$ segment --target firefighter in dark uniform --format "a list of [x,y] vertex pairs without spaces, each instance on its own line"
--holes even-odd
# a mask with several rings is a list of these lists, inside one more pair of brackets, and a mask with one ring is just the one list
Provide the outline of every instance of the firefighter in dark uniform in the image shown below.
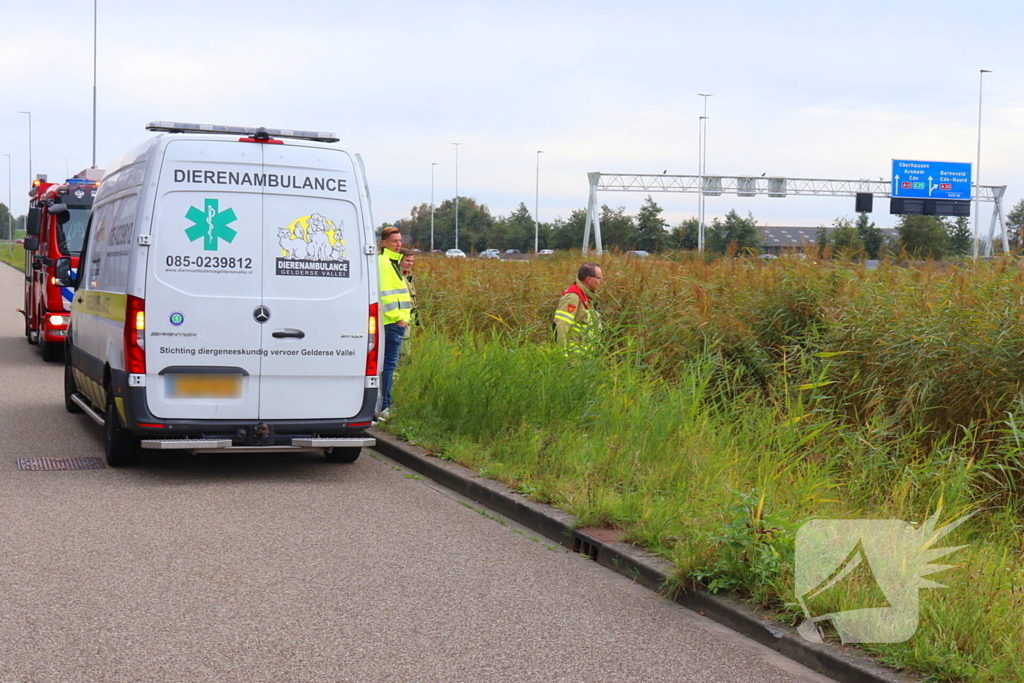
[[596,295],[603,279],[602,267],[594,263],[584,263],[578,270],[576,282],[564,291],[554,314],[555,335],[557,343],[575,350],[587,350],[600,328],[601,323],[597,306]]

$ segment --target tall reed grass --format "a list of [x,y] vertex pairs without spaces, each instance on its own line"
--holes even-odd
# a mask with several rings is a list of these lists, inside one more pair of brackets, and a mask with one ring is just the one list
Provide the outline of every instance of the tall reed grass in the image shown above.
[[[416,266],[425,327],[416,331],[411,356],[398,373],[394,430],[523,493],[570,510],[585,524],[623,528],[627,538],[673,561],[679,586],[694,582],[754,599],[788,621],[799,621],[793,594],[794,534],[801,523],[813,518],[894,518],[921,522],[939,508],[944,521],[970,510],[978,513],[948,543],[969,545],[949,559],[960,567],[936,576],[950,588],[923,591],[921,628],[907,643],[867,647],[889,664],[925,673],[933,680],[1024,681],[1024,538],[1021,519],[1021,475],[1024,471],[1024,405],[1019,396],[1018,366],[1024,349],[1024,281],[1014,265],[986,264],[963,270],[885,268],[871,272],[846,264],[716,262],[711,264],[603,260],[606,288],[601,296],[608,346],[595,357],[567,357],[550,345],[550,316],[560,291],[571,282],[578,260],[563,257],[549,262],[511,263],[426,260]],[[853,604],[856,594],[835,597]]]

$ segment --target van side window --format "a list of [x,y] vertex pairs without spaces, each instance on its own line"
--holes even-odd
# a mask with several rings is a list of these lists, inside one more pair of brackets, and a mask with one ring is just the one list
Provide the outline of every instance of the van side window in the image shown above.
[[80,261],[78,278],[80,290],[94,290],[98,286],[97,278],[99,269],[101,245],[97,239],[98,227],[106,207],[99,207],[93,209],[86,234],[86,241],[83,247],[83,255]]
[[136,211],[138,206],[138,195],[134,194],[118,198],[94,209],[86,255],[86,277],[82,278],[83,286],[87,289],[98,289],[104,291],[124,291],[127,285]]
[[135,223],[138,204],[138,194],[131,194],[117,199],[108,205],[109,212],[105,214],[102,225],[103,233],[103,250],[102,264],[98,279],[100,288],[106,291],[125,291],[127,286],[135,228]]

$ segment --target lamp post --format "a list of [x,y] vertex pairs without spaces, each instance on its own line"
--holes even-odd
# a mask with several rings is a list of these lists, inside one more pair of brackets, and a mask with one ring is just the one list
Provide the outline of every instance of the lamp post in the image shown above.
[[12,200],[11,164],[11,154],[4,154],[8,159],[8,189],[9,189],[8,206],[9,222],[8,220],[9,257],[13,252],[13,209],[11,205]]
[[434,249],[434,175],[434,168],[439,164],[435,162],[432,162],[431,167],[431,213],[430,236],[430,250],[432,255]]
[[32,169],[32,136],[31,113],[30,111],[19,111],[19,113],[28,115],[29,154],[28,153],[29,161],[29,185],[31,186],[33,180]]
[[[977,157],[975,169],[975,200],[974,245],[973,256],[975,260],[979,257],[978,232],[980,208],[980,190],[981,186],[980,181],[981,137],[982,113],[982,97],[983,77],[985,73],[991,73],[992,70],[980,69],[979,78],[979,99]],[[991,255],[991,240],[986,248],[986,254]]]
[[94,57],[93,102],[93,134],[92,157],[92,168],[96,168],[96,125],[97,117],[96,113],[97,109],[97,50],[98,0],[94,0]]
[[703,163],[702,159],[703,141],[703,130],[705,117],[700,115],[698,125],[698,175],[699,179],[698,210],[697,214],[698,222],[698,251],[703,251]]
[[713,96],[713,94],[708,94],[698,93],[699,96],[704,98],[704,115],[700,117],[699,134],[699,181],[700,185],[699,200],[698,233],[698,250],[703,252],[705,232],[704,220],[705,208],[704,175],[706,171],[706,149],[707,113],[707,98]]
[[450,144],[455,145],[455,248],[458,249],[459,242],[458,237],[458,209],[459,205],[458,182],[458,147],[463,143],[455,142]]
[[537,164],[536,181],[535,210],[535,237],[534,254],[539,253],[539,156],[545,151],[539,150],[536,153]]

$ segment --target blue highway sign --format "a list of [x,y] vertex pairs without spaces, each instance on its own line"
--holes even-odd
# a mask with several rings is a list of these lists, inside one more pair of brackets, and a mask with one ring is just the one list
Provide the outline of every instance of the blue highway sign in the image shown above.
[[932,198],[970,201],[972,196],[972,167],[971,163],[903,160],[892,160],[892,185],[891,196],[902,198]]

